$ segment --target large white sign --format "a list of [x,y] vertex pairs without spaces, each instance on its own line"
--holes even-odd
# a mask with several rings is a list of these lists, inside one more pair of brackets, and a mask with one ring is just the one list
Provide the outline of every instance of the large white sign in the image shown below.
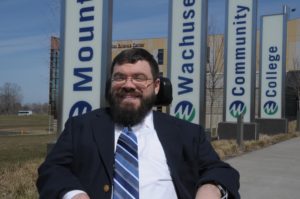
[[[103,43],[103,37],[110,34],[109,29],[110,25],[107,23],[112,21],[108,19],[109,14],[102,8],[108,8],[108,1],[100,0],[79,0],[75,1],[67,0],[63,0],[63,11],[61,39],[62,39],[61,73],[60,84],[61,85],[60,92],[60,118],[59,131],[61,131],[66,120],[70,117],[83,114],[99,107],[104,103],[104,92],[106,72],[108,66],[103,64],[107,58],[107,55],[105,51],[109,51],[112,49]],[[103,26],[105,20],[106,26]],[[109,40],[105,42],[110,42]]]
[[263,16],[261,19],[262,27],[261,36],[262,40],[261,45],[261,69],[260,78],[261,91],[260,95],[261,99],[260,104],[260,118],[282,118],[282,96],[285,94],[282,92],[283,78],[283,74],[285,74],[284,60],[285,60],[283,55],[284,49],[284,38],[285,14],[280,14],[276,15]]
[[225,122],[236,122],[238,117],[243,113],[245,122],[250,122],[253,120],[255,107],[254,108],[255,85],[255,60],[256,20],[256,0],[227,0],[227,18],[225,44],[225,87],[224,104],[225,102],[224,110]]
[[168,50],[169,54],[168,63],[169,63],[168,74],[171,80],[173,88],[173,100],[171,105],[170,114],[182,119],[205,126],[205,80],[206,54],[207,8],[207,0],[194,0],[190,1],[184,0],[171,0],[171,9],[169,24],[170,24],[169,33],[169,43]]

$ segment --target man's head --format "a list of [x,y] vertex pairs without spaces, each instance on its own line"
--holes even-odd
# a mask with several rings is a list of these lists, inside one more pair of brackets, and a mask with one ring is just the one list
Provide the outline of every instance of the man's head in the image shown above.
[[158,64],[150,53],[144,49],[136,48],[125,50],[115,57],[112,64],[111,71],[111,84],[108,96],[108,99],[111,106],[113,119],[117,123],[127,126],[131,126],[141,122],[154,105],[159,88],[160,81],[159,78],[159,71]]

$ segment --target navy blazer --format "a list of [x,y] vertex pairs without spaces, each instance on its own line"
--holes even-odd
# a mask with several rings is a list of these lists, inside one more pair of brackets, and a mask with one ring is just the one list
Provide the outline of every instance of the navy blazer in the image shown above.
[[[114,155],[114,123],[110,117],[109,108],[95,110],[84,115],[71,118],[66,122],[65,128],[56,143],[44,162],[38,170],[39,175],[37,182],[37,186],[41,199],[52,198],[60,198],[67,192],[71,190],[78,189],[87,192],[91,199],[111,199],[111,194],[113,181]],[[230,194],[230,198],[239,199],[239,173],[229,165],[221,161],[206,138],[204,131],[199,125],[193,124],[159,112],[153,112],[154,125],[166,156],[167,162],[177,195],[179,199],[191,199],[195,197],[196,191],[198,186],[204,183],[210,182],[219,184],[226,188]]]

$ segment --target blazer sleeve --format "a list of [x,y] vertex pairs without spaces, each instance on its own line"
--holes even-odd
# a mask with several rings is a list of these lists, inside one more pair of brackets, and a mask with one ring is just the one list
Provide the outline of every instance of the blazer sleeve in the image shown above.
[[204,130],[200,125],[188,122],[162,113],[154,112],[154,124],[164,150],[174,183],[180,196],[179,198],[192,198],[196,194],[195,192],[200,185],[207,183],[212,183],[220,185],[227,190],[231,199],[240,199],[239,192],[239,172],[233,168],[228,164],[221,160],[206,137]]
[[72,170],[73,155],[72,148],[72,118],[66,122],[65,128],[53,148],[47,156],[45,160],[41,165],[38,170],[37,188],[40,195],[40,198],[45,199],[61,198],[64,194],[70,190],[74,190],[75,189],[80,190],[84,190],[83,189],[78,179],[73,175]]
[[198,168],[199,176],[198,187],[206,183],[211,183],[220,185],[228,191],[229,195],[228,199],[240,199],[239,191],[239,172],[229,165],[221,160],[213,148],[211,144],[207,140],[203,129],[201,127],[201,132],[198,138],[198,147],[196,157],[197,155],[198,163],[199,167]]

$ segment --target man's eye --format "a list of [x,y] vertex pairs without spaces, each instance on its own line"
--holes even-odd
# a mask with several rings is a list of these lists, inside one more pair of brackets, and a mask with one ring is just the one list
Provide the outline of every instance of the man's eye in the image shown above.
[[143,81],[147,80],[147,77],[143,75],[139,75],[132,78],[134,79],[134,80],[138,82],[143,82]]
[[145,78],[144,78],[137,77],[133,79],[138,82],[142,82],[145,81]]
[[125,77],[121,76],[115,76],[113,79],[116,81],[122,81],[126,79]]

